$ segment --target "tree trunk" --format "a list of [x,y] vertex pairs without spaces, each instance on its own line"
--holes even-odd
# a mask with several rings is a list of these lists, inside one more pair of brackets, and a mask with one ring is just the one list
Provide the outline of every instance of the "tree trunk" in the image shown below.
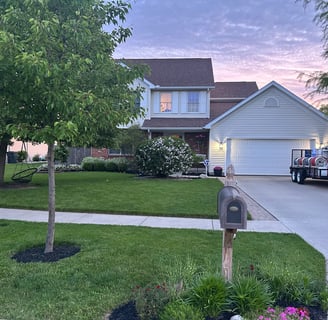
[[53,252],[55,232],[55,176],[54,153],[55,147],[54,143],[48,144],[47,162],[48,164],[48,228],[45,247],[45,253]]
[[4,183],[5,164],[6,162],[6,155],[8,144],[8,139],[5,137],[1,137],[0,142],[0,185]]

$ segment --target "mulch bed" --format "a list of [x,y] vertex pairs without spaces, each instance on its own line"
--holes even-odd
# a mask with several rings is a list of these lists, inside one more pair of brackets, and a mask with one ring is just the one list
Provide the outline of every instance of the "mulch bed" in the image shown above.
[[134,301],[130,301],[126,303],[121,305],[115,309],[108,315],[106,316],[105,320],[140,320],[140,318],[138,315]]
[[13,255],[12,258],[18,262],[22,263],[39,262],[47,262],[49,263],[58,261],[62,259],[70,257],[74,255],[80,251],[80,247],[73,245],[64,244],[62,245],[54,246],[53,252],[48,253],[44,253],[44,246],[35,247],[24,250]]

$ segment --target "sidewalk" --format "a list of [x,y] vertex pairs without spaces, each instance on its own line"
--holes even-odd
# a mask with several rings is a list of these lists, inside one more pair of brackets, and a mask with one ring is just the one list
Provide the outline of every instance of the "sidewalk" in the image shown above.
[[[169,217],[140,216],[132,215],[98,214],[90,213],[56,212],[56,223],[92,224],[107,225],[136,226],[159,228],[195,229],[208,230],[220,230],[220,223],[218,219],[179,218]],[[12,209],[0,208],[0,219],[25,221],[36,222],[48,222],[48,212],[44,211],[17,209]],[[258,232],[266,232],[291,233],[292,231],[279,221],[275,220],[252,220],[247,222],[247,231]]]

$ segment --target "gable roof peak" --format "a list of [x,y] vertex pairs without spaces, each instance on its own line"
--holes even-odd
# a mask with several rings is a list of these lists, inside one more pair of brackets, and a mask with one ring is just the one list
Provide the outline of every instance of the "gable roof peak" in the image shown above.
[[272,81],[266,85],[259,90],[255,92],[251,95],[228,110],[228,111],[209,122],[204,128],[206,129],[210,129],[213,125],[219,121],[232,113],[254,99],[262,94],[266,91],[273,87],[282,92],[288,96],[292,99],[296,101],[302,106],[307,108],[318,115],[318,116],[327,120],[328,117],[311,105],[304,100],[299,97],[280,84],[275,81]]

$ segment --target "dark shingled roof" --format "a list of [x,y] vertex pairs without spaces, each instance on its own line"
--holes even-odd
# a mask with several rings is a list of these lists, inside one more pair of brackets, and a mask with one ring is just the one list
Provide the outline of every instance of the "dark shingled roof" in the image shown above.
[[205,126],[209,121],[209,119],[207,118],[153,118],[149,120],[145,120],[142,127],[145,128],[159,128],[163,129],[170,128],[201,128]]
[[243,99],[246,98],[255,92],[258,91],[258,87],[256,82],[216,82],[215,84],[215,88],[211,90],[211,99],[227,99],[231,98],[234,99],[239,98]]
[[210,118],[152,118],[149,120],[145,120],[142,126],[144,129],[148,128],[152,128],[152,129],[156,128],[160,129],[171,128],[203,128],[207,124],[225,112],[238,103],[238,101],[233,101],[229,102],[211,102],[211,107]]
[[150,73],[146,74],[145,77],[150,83],[163,87],[214,87],[214,79],[211,58],[181,58],[177,59],[126,59],[121,61],[129,65],[148,65],[150,68]]

